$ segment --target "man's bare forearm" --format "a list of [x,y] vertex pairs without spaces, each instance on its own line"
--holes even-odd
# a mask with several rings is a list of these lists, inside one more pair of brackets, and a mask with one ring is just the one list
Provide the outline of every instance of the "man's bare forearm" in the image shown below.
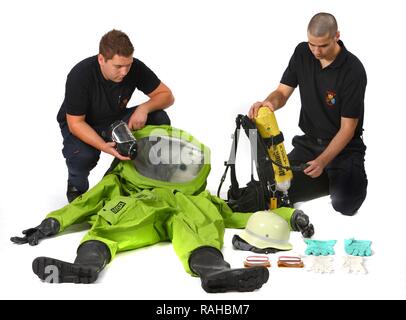
[[97,134],[97,132],[84,121],[83,121],[81,122],[80,122],[69,125],[69,129],[73,135],[80,139],[82,141],[88,144],[101,151],[104,151],[106,146],[106,142]]
[[174,103],[174,98],[171,92],[163,92],[157,94],[149,100],[139,105],[139,107],[144,108],[148,113],[159,110],[162,110],[169,107],[170,106]]
[[356,118],[351,120],[343,120],[347,122],[342,124],[340,129],[334,137],[330,142],[326,149],[321,153],[317,159],[321,161],[325,166],[329,164],[347,145],[352,139],[354,135],[355,129],[357,125],[358,121]]
[[274,111],[278,110],[279,109],[285,105],[287,100],[282,93],[276,90],[269,94],[268,96],[265,100],[265,101],[269,101],[274,107]]

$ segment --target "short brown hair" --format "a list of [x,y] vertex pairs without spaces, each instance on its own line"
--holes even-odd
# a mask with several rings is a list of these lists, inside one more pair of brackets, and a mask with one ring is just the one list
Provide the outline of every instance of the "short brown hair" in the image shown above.
[[126,57],[130,57],[134,52],[134,48],[128,36],[124,32],[117,30],[113,29],[107,33],[101,38],[99,46],[99,53],[107,60],[112,59],[114,55],[117,55]]
[[312,35],[316,37],[320,37],[328,35],[328,36],[333,37],[334,37],[338,29],[337,22],[335,18],[332,14],[328,13],[321,12],[313,16],[309,23],[308,28],[308,32]]

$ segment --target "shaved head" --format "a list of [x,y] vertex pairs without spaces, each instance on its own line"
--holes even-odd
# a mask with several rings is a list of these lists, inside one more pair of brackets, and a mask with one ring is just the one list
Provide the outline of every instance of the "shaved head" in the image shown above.
[[327,35],[330,37],[334,37],[336,34],[338,30],[337,22],[334,16],[328,13],[324,13],[322,12],[313,16],[309,23],[308,28],[308,33],[315,37],[322,37]]

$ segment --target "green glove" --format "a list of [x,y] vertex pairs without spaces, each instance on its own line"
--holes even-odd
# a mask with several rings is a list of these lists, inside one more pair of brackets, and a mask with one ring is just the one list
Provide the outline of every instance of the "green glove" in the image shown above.
[[313,255],[317,256],[321,255],[325,256],[330,255],[334,255],[335,253],[333,248],[336,242],[336,240],[332,240],[324,241],[318,240],[304,239],[304,240],[307,245],[307,247],[305,253],[307,255]]
[[353,238],[349,239],[344,239],[345,249],[346,253],[350,255],[357,256],[371,256],[372,253],[371,248],[371,241],[363,240],[356,240]]

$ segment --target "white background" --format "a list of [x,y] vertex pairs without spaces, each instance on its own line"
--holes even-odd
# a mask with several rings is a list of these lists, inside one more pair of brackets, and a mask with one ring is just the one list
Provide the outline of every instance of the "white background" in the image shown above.
[[[151,0],[145,1],[16,1],[0,3],[0,78],[1,146],[0,223],[0,298],[59,298],[193,299],[406,299],[405,209],[403,205],[405,145],[404,32],[406,28],[401,1],[288,1]],[[306,40],[306,27],[310,18],[319,11],[331,12],[336,16],[344,43],[364,64],[368,77],[365,105],[364,138],[367,145],[366,167],[369,180],[368,197],[356,217],[344,217],[332,209],[328,197],[306,203],[300,206],[310,217],[316,228],[315,239],[336,239],[335,272],[329,275],[314,274],[305,270],[286,270],[276,268],[276,257],[271,254],[270,280],[259,290],[252,293],[233,293],[209,295],[200,288],[200,280],[185,273],[171,245],[166,243],[122,254],[115,259],[94,285],[54,285],[42,283],[31,271],[31,262],[35,257],[43,255],[73,262],[77,246],[86,231],[82,229],[42,242],[36,247],[12,245],[8,239],[26,228],[36,226],[49,212],[65,205],[66,178],[67,172],[61,152],[62,138],[55,118],[63,99],[66,75],[77,62],[97,53],[99,40],[104,33],[114,28],[122,30],[129,35],[135,47],[135,56],[145,62],[174,92],[176,102],[168,111],[174,126],[188,131],[212,149],[212,169],[207,188],[215,194],[223,169],[223,163],[228,157],[235,116],[239,113],[245,113],[253,102],[264,99],[277,85],[297,43]],[[372,240],[373,256],[366,259],[367,275],[346,274],[341,269],[341,260],[344,255],[343,240],[350,237]],[[291,149],[290,139],[300,132],[297,126],[300,103],[297,90],[285,108],[277,112],[278,123],[285,134],[287,151]],[[239,230],[227,230],[223,253],[233,267],[240,267],[248,252],[233,251],[230,238]],[[247,182],[249,174],[248,154],[248,145],[242,138],[239,171],[240,183]],[[112,159],[104,154],[98,166],[90,175],[91,186],[99,181]],[[305,246],[299,234],[292,232],[291,239],[295,252],[303,255]],[[146,100],[140,92],[134,94],[131,106]]]

